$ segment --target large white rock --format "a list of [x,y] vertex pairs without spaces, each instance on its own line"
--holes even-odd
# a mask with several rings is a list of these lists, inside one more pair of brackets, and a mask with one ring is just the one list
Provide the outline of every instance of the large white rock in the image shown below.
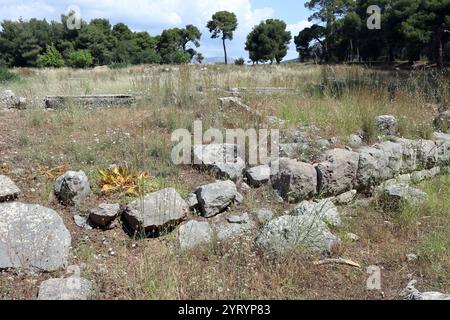
[[333,248],[338,244],[339,239],[331,233],[324,222],[309,215],[302,215],[298,216],[283,216],[269,222],[263,229],[256,241],[257,245],[270,252],[279,253],[284,253],[298,249],[306,249],[322,253],[327,252],[331,252]]
[[60,278],[50,279],[42,282],[39,288],[38,300],[46,300],[50,301],[59,300],[91,300],[92,296],[92,285],[90,281],[86,279],[77,276],[73,276],[68,278]]
[[318,179],[319,193],[325,196],[333,196],[352,190],[356,182],[356,177],[359,161],[359,153],[353,152],[343,149],[334,149],[326,152],[324,156],[324,161],[318,164],[316,168],[318,173]]
[[247,170],[246,174],[248,181],[249,185],[253,187],[259,187],[264,184],[268,183],[269,179],[270,181],[270,176],[271,170],[269,165],[262,165],[260,166],[254,167]]
[[214,232],[210,224],[204,221],[202,222],[191,220],[185,224],[181,225],[179,231],[179,241],[181,249],[191,249],[200,246],[210,246],[214,239]]
[[282,158],[278,160],[278,170],[272,170],[271,177],[272,186],[285,201],[293,202],[297,202],[310,199],[317,194],[317,173],[315,168],[310,164],[297,161],[293,159]]
[[17,202],[0,204],[0,269],[6,268],[35,269],[47,271],[54,271],[63,268],[67,265],[71,240],[70,234],[59,215],[51,209],[37,205],[25,204]]
[[398,132],[398,121],[396,117],[391,115],[383,115],[375,118],[375,124],[380,132],[383,134],[388,135],[396,135]]
[[232,181],[228,180],[226,181],[220,181],[202,186],[198,188],[196,192],[199,205],[202,216],[207,217],[211,217],[216,215],[226,210],[230,205],[239,201],[242,196],[238,192],[236,186]]
[[317,202],[304,201],[291,211],[291,215],[298,216],[310,216],[314,218],[324,222],[330,226],[341,226],[341,219],[340,214],[337,208],[334,204],[331,199],[324,199]]
[[2,175],[0,175],[0,202],[10,201],[15,199],[20,195],[21,191],[9,177]]
[[246,167],[245,161],[243,159],[245,156],[237,145],[231,144],[211,144],[207,145],[194,145],[193,149],[194,161],[195,165],[208,170],[219,178],[227,178],[236,182],[240,180]]
[[427,200],[427,194],[421,190],[410,186],[401,182],[396,184],[389,184],[384,187],[382,197],[382,204],[386,211],[398,211],[401,207],[402,204],[408,203],[412,205],[418,205],[422,203]]
[[172,231],[178,224],[184,220],[189,210],[189,209],[186,203],[174,188],[168,188],[147,195],[142,199],[136,200],[124,208],[123,217],[130,227],[135,231],[145,231],[147,235],[156,236]]
[[405,300],[446,300],[446,301],[450,300],[450,294],[446,294],[438,292],[421,292],[414,287],[418,283],[416,282],[418,281],[415,280],[411,281],[403,292],[403,297],[404,295]]
[[76,171],[68,171],[63,175],[57,178],[54,187],[54,191],[55,195],[60,202],[65,205],[73,206],[74,205],[78,206],[91,192],[90,188],[89,181],[85,173],[82,171],[74,172]]
[[369,147],[363,147],[358,150],[360,155],[357,176],[357,185],[359,190],[364,191],[369,191],[374,187],[386,180],[391,179],[401,172],[403,160],[403,149],[402,144],[388,141]]

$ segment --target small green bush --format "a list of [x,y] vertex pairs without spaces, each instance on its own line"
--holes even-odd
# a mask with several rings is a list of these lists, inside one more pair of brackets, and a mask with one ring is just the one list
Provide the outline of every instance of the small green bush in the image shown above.
[[64,66],[65,64],[64,59],[60,52],[53,46],[47,45],[46,51],[43,55],[39,55],[37,61],[37,65],[40,67],[56,68],[60,68]]
[[76,50],[78,51],[71,52],[68,57],[68,65],[73,68],[87,68],[92,66],[93,64],[93,58],[91,54],[88,50]]
[[236,64],[234,65],[244,65],[245,63],[245,62],[244,58],[239,58],[237,59],[236,59],[234,63]]
[[0,83],[2,82],[6,82],[11,81],[18,80],[18,77],[19,78],[17,74],[11,72],[6,69],[4,69],[0,68]]
[[113,63],[108,66],[111,69],[121,69],[126,68],[130,66],[128,63],[123,62],[121,63]]

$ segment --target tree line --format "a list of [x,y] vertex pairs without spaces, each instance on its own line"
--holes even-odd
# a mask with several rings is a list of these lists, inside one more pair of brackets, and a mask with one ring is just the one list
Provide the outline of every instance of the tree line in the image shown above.
[[[313,12],[309,19],[313,24],[293,37],[301,61],[311,60],[328,63],[359,61],[386,61],[405,60],[412,62],[425,57],[442,67],[450,58],[450,0],[310,0],[304,5]],[[5,20],[1,22],[0,41],[0,65],[26,67],[57,67],[68,66],[79,68],[101,65],[122,64],[183,64],[195,61],[201,64],[204,58],[198,50],[202,34],[196,25],[187,25],[183,28],[164,29],[160,35],[152,36],[146,32],[134,32],[124,23],[111,24],[108,19],[94,19],[89,22],[81,21],[80,28],[74,29],[68,27],[68,19],[72,18],[71,14],[61,16],[60,22],[34,19],[13,21]],[[292,37],[284,21],[277,19],[267,19],[254,27],[248,35],[244,46],[252,63],[280,63],[286,56]],[[233,12],[219,11],[214,14],[206,26],[212,38],[221,40],[224,52],[224,63],[228,63],[226,43],[233,40],[234,33],[238,27],[237,17]],[[380,28],[370,30],[366,23],[369,17],[367,9],[375,4],[381,9]],[[241,58],[234,63],[242,64],[246,61]]]
[[[311,0],[304,5],[314,12],[308,20],[315,22],[312,26],[303,30],[294,39],[298,51],[302,60],[311,59],[322,62],[371,61],[376,60],[390,62],[397,60],[403,60],[412,63],[420,59],[425,58],[441,67],[450,60],[450,0]],[[369,7],[377,5],[381,9],[380,24],[379,28],[369,29],[367,25]]]

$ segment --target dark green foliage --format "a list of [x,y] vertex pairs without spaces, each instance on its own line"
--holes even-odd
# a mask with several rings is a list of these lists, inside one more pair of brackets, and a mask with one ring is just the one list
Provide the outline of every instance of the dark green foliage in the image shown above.
[[192,45],[196,48],[200,46],[201,33],[194,25],[188,25],[185,29],[175,28],[164,30],[158,40],[157,49],[161,57],[161,62],[168,64],[183,64],[188,63],[197,55],[197,51],[192,46]]
[[76,50],[78,51],[71,52],[68,56],[67,63],[70,67],[77,68],[87,68],[92,66],[93,64],[93,58],[89,50]]
[[245,62],[244,58],[239,58],[237,59],[236,59],[234,63],[236,64],[234,65],[244,65],[245,63]]
[[53,46],[49,45],[47,45],[46,52],[43,54],[38,56],[37,61],[37,65],[40,67],[56,68],[60,68],[64,66],[65,62],[63,57],[59,51]]
[[277,19],[268,19],[255,26],[247,38],[245,50],[249,51],[249,58],[255,63],[271,61],[269,62],[271,63],[275,62],[280,63],[287,53],[289,43],[291,39],[291,33],[285,30],[287,27],[285,22]]
[[0,83],[5,82],[11,81],[18,80],[18,76],[14,73],[11,72],[4,68],[0,67]]
[[[334,62],[386,61],[391,63],[396,60],[406,60],[412,63],[420,59],[427,58],[441,67],[450,60],[448,45],[450,38],[450,0],[358,0],[354,1],[346,0],[311,0],[304,5],[314,12],[308,20],[316,22],[312,27],[304,29],[295,38],[296,47],[302,60],[313,59],[317,61]],[[366,25],[369,15],[366,10],[372,5],[378,5],[381,9],[381,29],[375,30],[369,30]]]
[[228,60],[226,48],[226,40],[233,40],[233,32],[237,29],[238,25],[237,17],[234,13],[226,11],[219,11],[213,15],[211,20],[207,23],[207,27],[211,33],[211,38],[221,38],[224,50],[225,64],[228,64]]
[[200,61],[204,59],[195,49],[199,47],[201,34],[198,28],[192,25],[188,25],[183,29],[177,28],[165,30],[161,36],[153,37],[146,32],[133,32],[127,25],[120,23],[112,26],[108,19],[94,19],[88,23],[82,20],[80,30],[68,30],[66,22],[70,16],[62,15],[60,22],[53,21],[49,23],[45,20],[32,19],[28,21],[10,21],[6,20],[1,23],[0,40],[0,62],[6,67],[59,67],[66,65],[76,68],[84,68],[99,65],[121,65],[167,63],[190,63],[193,59]]

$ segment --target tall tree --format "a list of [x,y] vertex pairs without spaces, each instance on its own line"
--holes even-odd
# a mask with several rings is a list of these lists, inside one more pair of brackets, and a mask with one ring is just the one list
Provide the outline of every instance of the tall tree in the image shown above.
[[238,25],[237,17],[234,13],[226,11],[219,11],[213,15],[211,20],[207,23],[207,27],[212,34],[211,38],[217,38],[221,37],[223,45],[225,64],[228,64],[228,60],[226,46],[226,40],[233,40],[233,32],[237,29]]
[[429,44],[433,61],[441,68],[444,66],[444,48],[449,40],[450,20],[450,0],[420,0],[417,10],[412,14],[408,18],[402,25],[403,26],[403,30],[407,38],[423,45]]
[[316,42],[323,48],[323,44],[325,32],[325,28],[316,24],[304,29],[300,31],[298,35],[294,37],[294,42],[296,46],[297,51],[300,56],[300,60],[303,61],[311,56],[312,47]]
[[200,41],[201,34],[197,27],[188,24],[185,29],[175,28],[164,30],[158,40],[157,48],[161,56],[162,63],[174,63],[178,64],[189,63],[197,53],[196,50],[188,46],[190,42],[196,47],[200,46],[199,39]]
[[326,61],[329,61],[331,58],[330,51],[332,50],[333,44],[332,37],[334,32],[335,22],[337,19],[345,17],[347,13],[354,5],[354,0],[311,0],[305,3],[305,7],[315,12],[309,17],[308,21],[315,21],[324,26],[325,36],[323,44],[323,49]]
[[286,30],[287,26],[285,22],[277,19],[268,19],[255,26],[248,36],[245,49],[249,52],[249,56],[252,61],[256,63],[270,61],[271,65],[275,61],[279,64],[286,55],[291,38],[291,33]]

